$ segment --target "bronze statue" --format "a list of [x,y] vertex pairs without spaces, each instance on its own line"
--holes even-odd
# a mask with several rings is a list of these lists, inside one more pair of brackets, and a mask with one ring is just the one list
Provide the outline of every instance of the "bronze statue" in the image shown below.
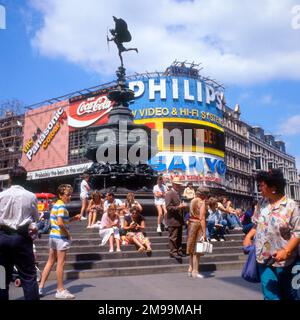
[[130,51],[133,50],[137,52],[138,54],[138,49],[136,48],[125,48],[123,45],[124,42],[130,42],[132,38],[130,33],[128,30],[127,24],[123,19],[119,18],[119,19],[114,16],[113,17],[113,18],[115,22],[115,29],[111,29],[109,30],[112,36],[113,36],[110,40],[108,36],[107,37],[107,41],[114,41],[117,46],[119,52],[119,56],[121,61],[121,65],[123,68],[123,62],[122,53],[126,51]]

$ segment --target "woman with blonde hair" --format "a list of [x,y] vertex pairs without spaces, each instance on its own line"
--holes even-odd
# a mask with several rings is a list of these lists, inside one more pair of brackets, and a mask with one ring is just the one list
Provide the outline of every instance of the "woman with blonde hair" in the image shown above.
[[120,235],[119,231],[120,227],[120,221],[119,216],[117,213],[117,206],[114,204],[110,204],[107,210],[103,215],[101,221],[101,225],[99,234],[102,239],[102,241],[100,245],[103,246],[109,241],[109,252],[114,252],[114,239],[116,244],[117,252],[121,252],[120,245]]
[[133,207],[137,207],[141,213],[143,209],[140,203],[136,200],[135,199],[135,194],[133,192],[129,192],[126,197],[125,204],[125,209],[130,212],[130,211]]

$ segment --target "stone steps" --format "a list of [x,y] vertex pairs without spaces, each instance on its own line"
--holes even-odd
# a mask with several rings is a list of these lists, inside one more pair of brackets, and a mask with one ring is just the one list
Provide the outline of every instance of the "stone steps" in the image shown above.
[[[73,246],[82,245],[99,245],[100,243],[100,237],[97,235],[91,235],[90,237],[87,235],[82,235],[85,237],[79,238],[72,238],[72,244]],[[157,236],[149,237],[152,244],[153,243],[168,243],[168,236],[164,235],[162,236]],[[233,241],[240,240],[242,239],[242,235],[238,234],[231,234],[229,235],[225,235],[226,242],[227,241]],[[38,246],[46,246],[48,243],[48,238],[43,238],[34,243]],[[182,238],[184,243],[187,239],[187,236],[184,235]]]
[[[154,266],[130,267],[105,268],[103,269],[77,270],[66,270],[64,274],[64,279],[79,279],[100,277],[104,277],[140,275],[150,274],[165,273],[177,273],[182,272],[186,273],[188,268],[187,262],[182,264],[170,264]],[[212,272],[218,270],[240,270],[244,264],[246,260],[238,260],[240,261],[214,262],[215,263],[207,262],[201,262],[199,268],[200,272]],[[56,279],[56,274],[52,271],[49,276],[49,279],[52,280]]]
[[[135,267],[148,266],[153,266],[162,265],[183,263],[188,264],[189,258],[187,257],[178,260],[168,257],[143,257],[132,259],[126,259],[122,258],[122,253],[120,253],[120,258],[118,259],[103,260],[71,261],[67,260],[65,264],[65,270],[79,270],[100,269],[111,268],[130,267],[137,266]],[[244,253],[233,254],[235,253],[228,253],[226,254],[212,254],[201,257],[201,261],[213,263],[218,262],[224,262],[231,261],[229,262],[244,260]],[[40,265],[43,267],[43,264]]]
[[[108,251],[104,252],[94,252],[90,251],[80,252],[68,252],[68,261],[86,261],[99,260],[97,261],[109,260],[120,259],[120,256],[123,259],[138,259],[142,257],[146,257],[148,253],[141,253],[136,250],[132,245],[128,250],[124,251],[123,249],[121,253],[113,252],[115,253],[109,253]],[[233,246],[231,247],[214,247],[214,254],[242,254],[242,246]],[[154,249],[152,253],[151,258],[162,257],[168,256],[168,249],[166,245],[165,249]],[[47,261],[48,257],[48,250],[47,252],[39,253],[38,257],[41,262]]]
[[[99,246],[97,243],[97,245],[75,246],[74,246],[70,248],[72,249],[68,250],[68,254],[75,253],[107,253],[108,251],[108,246],[103,246],[105,247]],[[232,241],[228,242],[215,242],[213,243],[214,249],[223,248],[238,247],[242,247],[242,241]],[[158,250],[168,250],[168,243],[163,242],[161,243],[156,243],[152,244],[152,247],[153,251]],[[49,250],[49,246],[45,245],[42,246],[38,245],[37,248],[38,255],[43,254],[48,254]],[[121,250],[124,252],[132,251],[136,251],[133,245],[129,245],[127,246],[121,246]],[[182,245],[185,246],[185,244]]]
[[[156,231],[156,217],[147,217],[147,222],[146,233],[152,244],[152,253],[150,257],[145,253],[138,253],[134,245],[121,246],[122,253],[108,253],[108,245],[103,247],[99,246],[100,242],[99,229],[86,229],[86,221],[76,222],[71,225],[72,243],[72,247],[68,252],[68,256],[65,265],[65,279],[83,278],[113,276],[138,275],[147,274],[177,272],[186,272],[189,259],[188,256],[178,260],[169,257],[168,244],[168,232],[163,232],[159,235]],[[225,235],[226,241],[222,242],[213,242],[214,249],[212,254],[201,257],[200,270],[205,271],[224,270],[241,268],[244,263],[246,257],[242,251],[242,240],[244,236],[239,230],[232,230],[229,234]],[[35,242],[37,250],[37,259],[42,270],[48,258],[48,235],[43,235],[42,238]],[[183,248],[187,239],[186,230],[183,231]],[[54,270],[50,275],[50,279],[56,279]]]

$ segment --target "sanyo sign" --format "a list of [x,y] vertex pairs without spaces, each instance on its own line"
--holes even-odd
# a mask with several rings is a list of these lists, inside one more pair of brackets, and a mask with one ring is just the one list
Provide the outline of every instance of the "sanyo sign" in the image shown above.
[[2,5],[0,5],[0,29],[6,29],[6,11],[4,6]]
[[155,103],[156,102],[161,105],[166,102],[171,106],[176,106],[177,104],[184,105],[193,105],[197,104],[203,106],[201,107],[215,108],[221,112],[222,108],[223,92],[219,91],[204,81],[195,79],[179,77],[156,77],[144,80],[132,81],[129,82],[129,88],[134,91],[136,102],[140,99],[146,100],[151,103]]

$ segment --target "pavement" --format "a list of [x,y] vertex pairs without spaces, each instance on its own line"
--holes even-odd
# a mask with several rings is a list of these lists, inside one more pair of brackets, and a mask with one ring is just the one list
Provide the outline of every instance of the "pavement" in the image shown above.
[[[179,273],[147,275],[116,277],[108,277],[70,280],[65,281],[65,287],[72,293],[76,295],[76,300],[180,300],[262,300],[262,296],[260,288],[260,284],[255,284],[249,283],[242,279],[240,270],[232,270],[228,271],[216,271],[212,273],[204,273],[205,279],[194,279],[187,277],[187,273]],[[54,300],[54,295],[56,291],[56,281],[47,281],[45,288],[45,295],[41,300]],[[23,300],[23,289],[17,288],[12,284],[10,288],[10,300]]]

